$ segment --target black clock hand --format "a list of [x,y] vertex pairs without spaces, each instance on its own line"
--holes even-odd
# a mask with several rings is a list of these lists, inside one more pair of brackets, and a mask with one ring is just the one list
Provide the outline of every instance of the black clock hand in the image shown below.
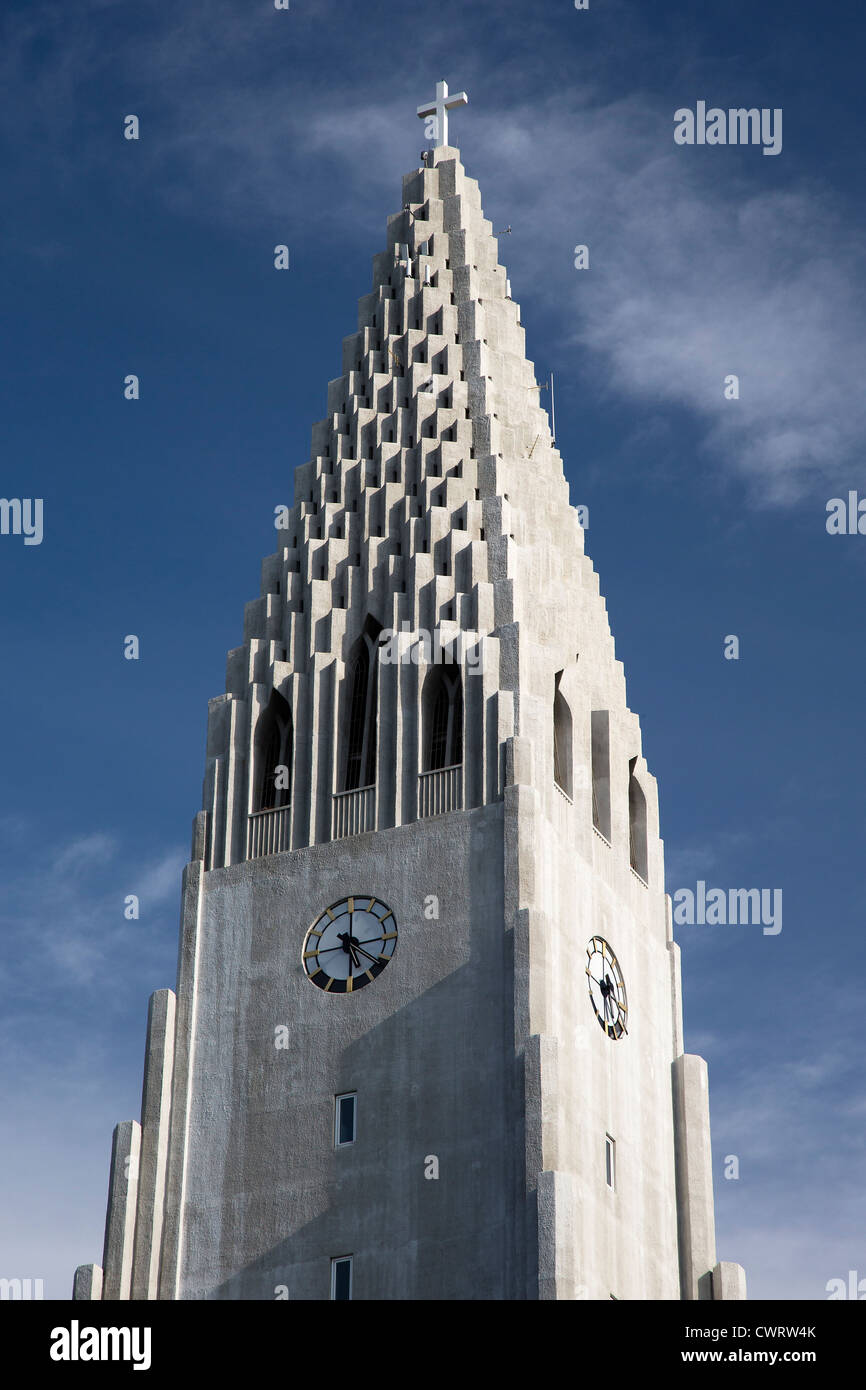
[[[350,932],[345,933],[338,933],[338,939],[342,941],[341,949],[350,956],[353,965],[360,968],[360,962],[355,950],[355,944]],[[336,948],[325,948],[328,949],[338,949]]]
[[356,943],[356,949],[359,950],[362,954],[375,963],[379,963],[379,958],[373,955],[362,948],[359,943]]

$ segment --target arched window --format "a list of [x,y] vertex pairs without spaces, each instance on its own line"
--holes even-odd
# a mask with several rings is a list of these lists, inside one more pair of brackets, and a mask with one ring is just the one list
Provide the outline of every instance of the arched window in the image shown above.
[[635,776],[635,766],[637,759],[630,759],[629,798],[629,836],[631,868],[646,882],[648,881],[648,854],[646,796]]
[[461,764],[463,759],[463,706],[461,673],[457,665],[443,664],[435,667],[429,674],[425,683],[423,703],[424,709],[424,771],[434,771]]
[[377,654],[379,627],[372,619],[368,619],[364,631],[356,644],[347,674],[348,715],[344,790],[353,790],[372,785],[375,781],[377,712],[376,701]]
[[558,672],[556,679],[556,687],[553,708],[554,762],[554,779],[562,791],[571,798],[572,792],[572,715],[568,704],[559,689],[559,682],[563,672]]
[[268,810],[290,805],[293,746],[293,722],[290,708],[286,700],[277,691],[273,691],[269,703],[259,719],[255,739],[256,785],[254,803],[254,810]]

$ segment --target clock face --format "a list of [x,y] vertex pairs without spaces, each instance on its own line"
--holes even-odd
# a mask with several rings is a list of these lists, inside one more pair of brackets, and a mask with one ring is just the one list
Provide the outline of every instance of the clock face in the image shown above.
[[303,948],[303,966],[310,980],[322,990],[335,994],[352,993],[373,981],[384,969],[393,955],[398,935],[393,913],[380,899],[366,895],[358,895],[343,899],[325,910],[307,933]]
[[609,944],[603,938],[595,936],[591,939],[587,947],[587,959],[586,972],[590,997],[595,1014],[600,1024],[611,1039],[617,1040],[627,1033],[628,1004],[624,980],[617,960]]

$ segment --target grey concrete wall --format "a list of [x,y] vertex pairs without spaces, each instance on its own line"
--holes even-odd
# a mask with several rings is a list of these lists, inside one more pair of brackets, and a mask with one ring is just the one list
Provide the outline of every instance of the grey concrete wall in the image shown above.
[[[520,1296],[523,1221],[522,1130],[511,1024],[511,945],[503,928],[501,807],[489,807],[227,868],[206,875],[186,1173],[180,1297],[274,1298],[277,1286],[287,1285],[291,1299],[328,1298],[331,1256],[355,1255],[355,1298],[504,1298]],[[350,996],[327,995],[308,981],[300,959],[306,932],[323,909],[348,894],[375,894],[393,909],[400,933],[394,958],[376,982]],[[358,1094],[358,1139],[349,1149],[334,1149],[333,1097],[348,1090]],[[430,894],[439,898],[439,920],[426,920],[423,903]],[[425,1158],[438,1157],[439,1180],[424,1178]],[[275,1049],[275,1028],[289,1028],[289,1049]]]

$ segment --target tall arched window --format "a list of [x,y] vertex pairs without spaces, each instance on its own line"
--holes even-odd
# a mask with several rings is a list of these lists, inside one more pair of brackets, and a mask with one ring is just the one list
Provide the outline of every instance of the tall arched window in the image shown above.
[[348,717],[344,790],[353,790],[372,785],[375,780],[376,765],[377,693],[377,655],[379,627],[372,619],[368,619],[364,630],[356,644],[347,674]]
[[553,708],[554,762],[554,780],[564,793],[571,798],[572,794],[572,715],[568,704],[559,689],[559,682],[563,672],[558,672],[556,679],[556,687]]
[[433,771],[458,765],[463,761],[463,705],[461,672],[456,665],[444,664],[435,667],[429,674],[425,683],[423,702],[424,712],[424,750],[423,763],[424,771]]
[[293,722],[290,708],[286,700],[277,691],[273,691],[269,703],[259,719],[255,739],[256,784],[253,810],[268,810],[290,805],[293,746]]
[[635,776],[635,766],[637,759],[630,759],[629,798],[629,827],[630,863],[633,870],[646,882],[648,881],[648,852],[646,796]]

